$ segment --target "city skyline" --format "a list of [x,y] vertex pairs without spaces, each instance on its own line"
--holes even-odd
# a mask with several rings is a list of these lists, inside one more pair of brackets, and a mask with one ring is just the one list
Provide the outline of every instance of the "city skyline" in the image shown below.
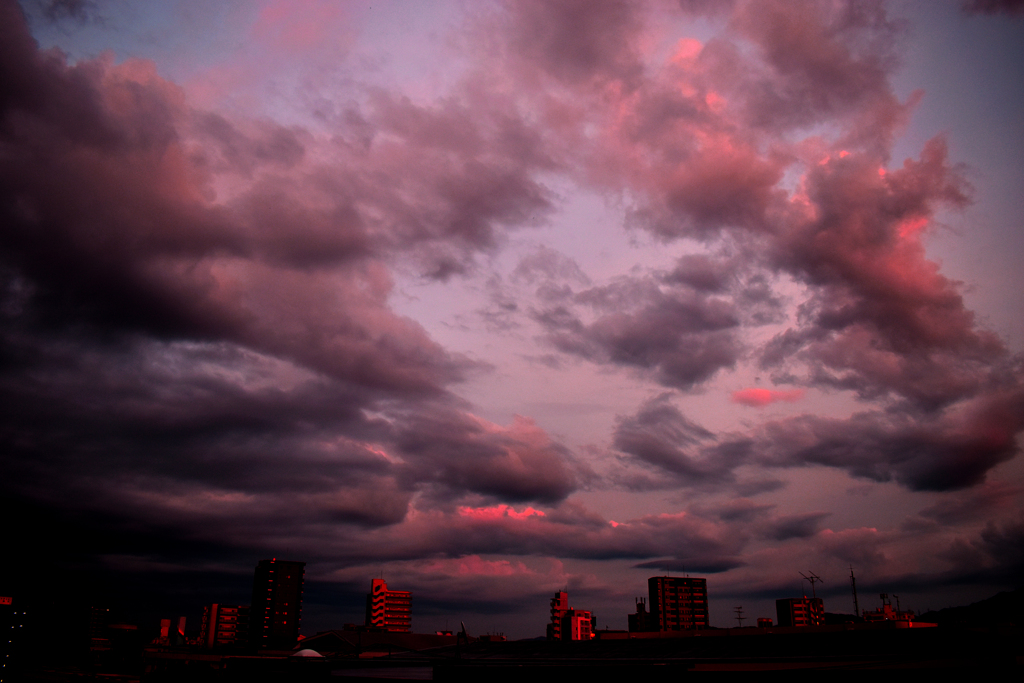
[[164,2],[0,0],[0,216],[2,457],[0,497],[15,526],[7,547],[25,561],[0,575],[9,585],[96,587],[165,604],[246,604],[245,569],[270,556],[304,560],[303,633],[364,621],[366,577],[380,577],[417,597],[412,630],[431,633],[458,616],[474,631],[540,637],[550,595],[565,589],[608,628],[624,628],[633,599],[651,574],[706,576],[711,626],[727,626],[740,603],[750,619],[775,615],[775,599],[803,596],[801,571],[815,573],[827,612],[851,612],[850,566],[863,596],[893,591],[914,611],[974,602],[1016,585],[1024,571],[1024,315],[1024,195],[1024,10],[1019,2],[508,2]]

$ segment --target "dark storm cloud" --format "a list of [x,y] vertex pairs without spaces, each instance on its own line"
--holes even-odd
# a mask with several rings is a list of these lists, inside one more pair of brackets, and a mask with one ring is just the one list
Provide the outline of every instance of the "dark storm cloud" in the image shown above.
[[576,486],[576,476],[569,464],[570,459],[568,450],[551,440],[532,420],[518,416],[510,428],[503,428],[472,416],[446,410],[433,413],[425,411],[412,415],[396,436],[396,444],[401,453],[408,458],[410,465],[405,472],[412,482],[438,481],[457,491],[474,491],[510,501],[536,500],[550,503],[564,499]]
[[[558,503],[576,487],[578,471],[568,451],[525,418],[505,429],[464,413],[446,387],[477,366],[440,348],[415,322],[394,314],[387,303],[393,285],[384,260],[391,254],[452,243],[457,265],[469,251],[492,247],[498,227],[530,222],[548,206],[544,189],[532,181],[524,165],[547,163],[525,145],[530,132],[500,112],[465,128],[465,110],[426,110],[378,97],[369,126],[404,142],[338,149],[346,163],[325,167],[310,158],[311,133],[265,121],[241,121],[188,109],[182,92],[145,62],[113,63],[109,57],[70,65],[59,52],[39,53],[15,4],[3,3],[0,59],[0,205],[3,285],[0,390],[9,409],[3,417],[4,495],[25,505],[42,504],[87,515],[114,540],[148,536],[146,548],[170,558],[187,543],[312,553],[328,528],[366,529],[401,523],[419,489],[441,503],[469,495]],[[486,150],[500,143],[520,151],[521,165]]]
[[[642,561],[640,567],[713,572],[743,568],[750,539],[779,541],[842,561],[884,568],[891,555],[876,529],[819,530],[824,512],[776,515],[773,507],[744,501],[613,522],[569,498],[587,484],[754,495],[783,487],[777,480],[737,481],[745,464],[765,470],[821,465],[916,490],[960,491],[983,483],[989,470],[1015,456],[1024,408],[1020,366],[966,308],[959,287],[927,259],[921,236],[938,210],[966,206],[971,188],[938,139],[900,167],[889,167],[893,139],[916,100],[897,101],[889,82],[898,30],[876,3],[683,3],[685,10],[732,16],[722,38],[680,42],[662,68],[654,65],[643,4],[524,2],[476,21],[480,67],[443,98],[419,101],[376,89],[345,110],[327,139],[307,129],[189,109],[182,91],[148,63],[104,58],[71,64],[58,52],[39,53],[15,4],[0,3],[0,283],[0,395],[11,408],[1,419],[4,500],[47,512],[50,528],[86,529],[75,556],[100,554],[125,567],[179,566],[226,556],[286,553],[331,567],[494,554]],[[508,282],[536,288],[533,318],[559,353],[646,374],[665,387],[692,392],[754,351],[773,377],[825,391],[849,391],[875,406],[844,419],[801,415],[716,434],[692,421],[663,394],[617,420],[612,436],[618,467],[603,481],[527,416],[499,426],[471,414],[449,389],[482,366],[447,350],[390,307],[394,261],[411,261],[426,278],[445,282],[476,269],[478,256],[499,250],[511,228],[543,225],[558,203],[542,174],[563,174],[625,204],[630,224],[662,240],[691,239],[710,253],[680,257],[672,268],[593,285],[575,262],[543,247],[524,257]],[[1000,521],[947,553],[961,566],[946,579],[1019,569],[1020,524]],[[751,328],[784,321],[787,301],[774,290],[788,279],[806,294],[793,323],[761,349],[751,349]],[[935,525],[984,514],[983,503],[965,498],[921,510],[920,520]],[[511,329],[511,315],[527,308],[496,278],[490,288],[494,329]]]
[[697,558],[692,560],[680,559],[669,559],[655,560],[636,564],[633,568],[656,569],[667,572],[675,572],[679,573],[694,572],[705,574],[714,574],[728,571],[735,568],[746,566],[746,562],[736,558]]
[[1020,488],[994,482],[988,482],[983,485],[954,495],[945,497],[934,504],[919,511],[918,515],[935,523],[952,526],[958,525],[966,521],[990,518],[1012,510],[1017,496],[1022,492]]
[[981,483],[990,468],[1015,456],[1017,452],[1015,436],[1024,426],[1024,394],[1018,391],[981,399],[961,412],[938,417],[909,415],[905,413],[860,413],[845,420],[812,416],[802,416],[763,425],[759,434],[761,462],[782,465],[813,463],[843,468],[853,475],[879,481],[895,480],[913,490],[949,490],[965,488]]
[[642,462],[672,476],[675,482],[696,485],[732,480],[734,468],[741,462],[728,456],[741,454],[720,451],[715,435],[687,420],[677,408],[670,403],[671,395],[666,394],[646,402],[635,415],[620,419],[615,431],[614,444],[617,449]]
[[[421,106],[379,91],[372,95],[368,117],[377,135],[370,150],[357,156],[359,163],[369,163],[371,173],[354,184],[362,197],[376,198],[376,205],[387,219],[385,238],[401,249],[407,243],[427,242],[433,250],[433,261],[448,259],[452,263],[438,273],[465,271],[471,251],[496,246],[501,230],[516,226],[541,224],[553,207],[551,193],[532,176],[534,172],[558,167],[547,148],[549,141],[515,114],[515,106],[505,98],[480,92],[468,85],[463,101],[452,99],[435,106]],[[423,252],[430,263],[431,251]]]
[[[749,537],[743,530],[716,523],[691,513],[649,515],[621,522],[610,521],[569,500],[547,513],[532,512],[530,508],[524,513],[503,512],[504,507],[476,508],[462,507],[454,514],[433,513],[411,516],[399,527],[378,529],[366,532],[359,543],[338,542],[345,552],[360,553],[353,561],[374,557],[407,560],[440,553],[448,557],[459,557],[471,554],[524,555],[568,557],[586,559],[645,559],[667,556],[691,559],[736,557]],[[366,555],[368,543],[377,545],[372,554]]]
[[658,470],[661,479],[639,475],[627,468],[615,478],[630,489],[685,485],[699,488],[734,483],[736,467],[753,463],[774,467],[799,467],[811,464],[841,468],[853,476],[876,481],[895,481],[912,490],[944,491],[962,489],[982,483],[989,469],[1017,455],[1016,435],[1024,426],[1024,391],[1009,389],[985,395],[952,412],[936,415],[911,411],[863,412],[844,419],[805,415],[765,423],[747,433],[715,434],[690,421],[670,401],[670,394],[663,395],[644,404],[635,415],[621,418],[615,432],[615,447],[628,457],[623,461]]
[[773,520],[765,534],[775,540],[781,541],[793,538],[807,538],[815,535],[818,531],[819,523],[831,514],[819,512],[785,516]]
[[[734,366],[743,349],[738,335],[742,314],[734,300],[747,296],[751,289],[740,283],[728,294],[717,295],[704,290],[713,278],[725,283],[725,276],[712,274],[712,266],[706,261],[684,257],[673,273],[621,279],[607,285],[593,287],[560,297],[545,296],[557,305],[539,310],[533,316],[547,331],[549,342],[562,352],[580,356],[593,362],[614,364],[649,371],[658,382],[666,386],[689,389],[713,377],[719,370]],[[587,307],[597,315],[589,322],[585,322],[578,308]],[[769,296],[763,307],[766,311],[777,306],[778,301]],[[538,296],[549,292],[549,288],[540,287]]]

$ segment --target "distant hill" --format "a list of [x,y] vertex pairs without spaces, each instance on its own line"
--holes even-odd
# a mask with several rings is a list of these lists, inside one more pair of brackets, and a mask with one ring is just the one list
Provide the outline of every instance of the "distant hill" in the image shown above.
[[1024,626],[1024,588],[1019,588],[1013,591],[1003,591],[992,597],[966,606],[954,607],[924,613],[916,617],[917,621],[937,623],[941,625],[985,626],[1004,625]]

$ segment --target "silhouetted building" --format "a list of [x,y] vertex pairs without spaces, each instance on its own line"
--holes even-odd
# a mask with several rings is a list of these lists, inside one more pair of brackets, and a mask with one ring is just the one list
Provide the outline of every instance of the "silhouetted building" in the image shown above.
[[650,625],[648,630],[665,631],[697,630],[708,628],[709,620],[706,578],[664,577],[650,577],[648,581],[649,591]]
[[297,643],[301,620],[301,606],[304,582],[304,562],[279,561],[275,559],[260,561],[255,570],[252,598],[249,614],[249,645],[258,649],[290,649]]
[[596,617],[589,611],[573,609],[568,603],[568,595],[566,591],[558,591],[551,601],[551,614],[550,621],[547,627],[547,639],[552,640],[592,640],[595,628]]
[[645,599],[641,597],[636,600],[636,613],[628,615],[628,632],[643,632],[653,630],[650,615],[646,609]]
[[389,590],[385,581],[381,579],[372,579],[371,590],[366,599],[366,613],[365,624],[369,627],[375,627],[394,632],[409,632],[411,625],[411,613],[412,593],[408,591],[401,591]]
[[866,622],[878,622],[887,621],[910,622],[914,621],[914,612],[910,610],[906,611],[899,610],[898,597],[897,598],[897,609],[893,610],[888,594],[882,593],[880,597],[882,604],[881,608],[872,611],[864,610],[862,619]]
[[759,617],[757,620],[757,628],[770,628],[773,626],[773,622],[771,618]]
[[783,627],[825,626],[823,601],[819,598],[803,598],[776,599],[778,626]]
[[247,642],[249,627],[249,607],[214,603],[204,607],[200,638],[201,646],[207,649],[230,646],[242,646]]

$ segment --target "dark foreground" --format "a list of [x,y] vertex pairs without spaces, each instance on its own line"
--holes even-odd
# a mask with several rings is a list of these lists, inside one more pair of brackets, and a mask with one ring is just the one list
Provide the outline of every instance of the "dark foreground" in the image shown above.
[[599,640],[589,642],[557,643],[543,641],[481,642],[403,653],[362,652],[316,658],[296,658],[283,651],[270,656],[229,656],[177,649],[146,649],[139,670],[117,674],[51,669],[43,663],[24,680],[56,682],[90,680],[159,682],[168,681],[379,681],[383,680],[498,681],[522,681],[534,676],[570,675],[587,679],[641,676],[651,680],[678,679],[716,672],[764,671],[885,670],[949,671],[1001,676],[998,680],[1021,680],[1024,669],[1024,629],[1017,627],[995,628],[941,628],[896,630],[769,633],[738,629],[711,631],[687,638]]

